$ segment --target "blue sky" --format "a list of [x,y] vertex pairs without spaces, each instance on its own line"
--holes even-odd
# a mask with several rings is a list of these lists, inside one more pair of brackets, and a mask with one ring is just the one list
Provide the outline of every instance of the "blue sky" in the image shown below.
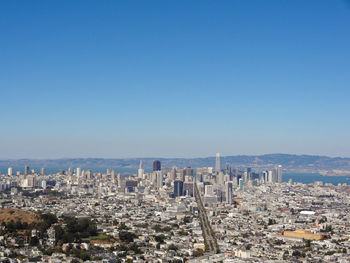
[[225,155],[279,153],[313,154],[336,156],[350,156],[350,1],[298,1],[231,1],[0,1],[0,118],[1,122],[0,143],[0,158],[121,157],[185,157],[212,156],[218,151]]

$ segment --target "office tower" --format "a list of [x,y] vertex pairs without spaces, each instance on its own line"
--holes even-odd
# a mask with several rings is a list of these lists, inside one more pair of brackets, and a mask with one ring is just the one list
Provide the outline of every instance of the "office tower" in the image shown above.
[[169,171],[169,168],[167,167],[163,167],[162,172],[163,175],[168,175]]
[[266,172],[268,173],[267,177],[267,182],[269,183],[273,183],[273,172],[274,171],[270,170]]
[[182,196],[183,194],[183,181],[177,180],[175,181],[174,182],[174,197]]
[[232,183],[234,188],[238,186],[238,180],[236,176],[232,175],[231,178],[231,180],[230,180]]
[[60,169],[56,172],[60,175],[64,175],[65,173],[65,171],[61,169]]
[[232,204],[232,198],[233,192],[232,190],[233,186],[232,182],[226,182],[225,185],[225,189],[226,203],[231,204]]
[[170,173],[170,178],[173,182],[176,178],[176,167],[173,167]]
[[197,177],[197,179],[199,182],[203,182],[203,174],[199,174]]
[[216,163],[215,170],[218,174],[221,170],[221,160],[220,153],[217,153],[216,156]]
[[155,172],[156,174],[156,185],[159,190],[163,185],[163,177],[161,171],[157,171]]
[[273,183],[277,182],[277,169],[275,168],[273,169],[272,170],[272,181]]
[[282,183],[282,165],[278,165],[277,170],[277,179],[278,183]]
[[160,171],[161,169],[161,162],[158,160],[154,160],[153,163],[153,171]]
[[243,180],[241,177],[239,180],[239,189],[242,190],[243,190]]
[[185,177],[186,175],[193,176],[193,169],[190,167],[185,167],[184,169],[184,173]]
[[217,201],[221,203],[224,202],[225,195],[224,188],[224,187],[220,189],[217,189],[216,191],[216,195],[213,195],[217,197]]
[[30,187],[35,187],[36,183],[36,180],[34,176],[32,175],[31,175],[27,177],[27,186]]
[[231,181],[231,176],[228,174],[224,174],[224,178],[223,176],[224,180],[224,183],[229,182],[227,181]]
[[253,180],[252,179],[252,168],[248,168],[250,167],[246,168],[246,181],[245,182]]
[[213,186],[214,185],[205,185],[205,189],[204,187],[205,192],[205,196],[210,196],[214,195]]
[[78,176],[78,178],[81,174],[81,168],[77,168],[76,171],[76,176]]
[[151,175],[151,181],[154,186],[158,185],[157,184],[157,174],[155,170]]
[[119,172],[117,175],[117,183],[119,188],[121,188],[123,185],[123,180],[124,182],[123,178]]
[[41,171],[40,173],[43,177],[45,175],[46,169],[45,168],[41,168]]
[[178,170],[177,168],[176,177],[177,179],[183,181],[184,181],[185,170],[183,168],[179,168]]
[[263,171],[262,174],[262,179],[265,184],[268,182],[268,171]]
[[143,178],[144,170],[142,166],[142,160],[140,160],[140,163],[138,171],[138,178],[142,178],[141,179]]
[[196,174],[193,176],[193,192],[194,194],[194,189],[197,183],[197,178],[198,178]]
[[92,179],[93,175],[93,172],[91,170],[87,170],[87,171],[84,172],[84,170],[81,174],[81,176],[85,176],[86,179]]
[[111,175],[112,183],[115,184],[116,184],[116,178],[115,171],[113,168],[111,171]]
[[14,168],[10,167],[8,169],[8,175],[11,176],[13,175],[13,169]]
[[67,175],[72,175],[72,168],[71,167],[69,168],[68,169]]
[[243,174],[243,182],[248,182],[248,174],[246,170]]
[[220,171],[217,175],[216,178],[216,182],[219,186],[223,186],[224,184],[224,177],[225,177],[224,173]]
[[24,170],[24,175],[29,175],[29,166],[27,165],[25,165]]
[[187,196],[193,196],[193,188],[194,190],[193,185],[194,185],[193,182],[184,182],[183,189],[183,194]]

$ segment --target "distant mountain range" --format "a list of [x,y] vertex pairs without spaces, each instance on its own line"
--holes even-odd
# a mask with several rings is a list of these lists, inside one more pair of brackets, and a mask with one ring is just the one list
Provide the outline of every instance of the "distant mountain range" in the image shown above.
[[[350,158],[330,157],[324,156],[302,155],[280,154],[267,154],[263,155],[247,156],[248,155],[226,156],[221,157],[221,165],[224,169],[228,163],[232,168],[242,168],[251,167],[257,170],[270,169],[279,164],[283,166],[284,171],[291,172],[316,172],[329,175],[350,175]],[[163,167],[184,167],[188,166],[193,168],[211,166],[215,166],[215,157],[208,157],[204,158],[134,158],[116,159],[94,158],[78,158],[56,159],[48,159],[44,160],[32,159],[0,160],[0,167],[24,167],[25,164],[31,167],[40,167],[66,169],[70,167],[74,168],[79,167],[87,169],[95,169],[99,168],[103,169],[110,168],[130,168],[137,169],[142,159],[144,169],[151,169],[153,160],[157,159],[161,161]]]

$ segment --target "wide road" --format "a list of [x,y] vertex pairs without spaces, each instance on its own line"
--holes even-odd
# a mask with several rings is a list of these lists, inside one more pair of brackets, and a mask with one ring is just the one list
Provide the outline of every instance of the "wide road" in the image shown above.
[[200,221],[202,225],[203,235],[206,243],[208,247],[209,252],[215,253],[215,254],[219,252],[219,248],[217,244],[217,242],[214,231],[212,229],[208,219],[207,214],[202,202],[200,194],[197,187],[197,185],[195,182],[194,193],[199,211],[199,215]]

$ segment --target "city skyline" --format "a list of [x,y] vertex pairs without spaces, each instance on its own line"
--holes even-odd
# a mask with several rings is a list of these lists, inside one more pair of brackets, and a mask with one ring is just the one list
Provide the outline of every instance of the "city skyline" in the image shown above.
[[[199,167],[195,169],[185,166],[168,168],[159,160],[152,160],[153,169],[145,171],[141,161],[133,173],[126,176],[111,168],[98,171],[76,167],[54,171],[43,169],[35,170],[26,165],[23,172],[8,168],[7,173],[0,173],[0,188],[3,193],[3,206],[0,212],[4,243],[1,249],[5,251],[3,258],[13,258],[12,254],[30,259],[33,254],[43,262],[59,261],[68,263],[77,258],[85,262],[91,258],[96,262],[116,261],[135,262],[152,262],[163,261],[177,263],[225,262],[265,261],[295,262],[300,259],[323,262],[344,262],[348,259],[349,243],[347,239],[349,231],[348,217],[350,198],[348,194],[350,189],[346,180],[329,182],[325,177],[309,182],[303,182],[282,172],[282,166],[277,163],[264,171],[259,171],[248,167],[241,169],[230,165],[221,170],[221,157],[218,152],[210,167]],[[338,240],[336,250],[334,246],[330,240]]]
[[350,258],[350,124],[349,120],[350,106],[350,0],[261,0],[123,1],[118,0],[20,1],[0,1],[0,120],[2,125],[0,135],[0,261],[15,263],[38,262],[74,263],[79,262],[114,263],[131,263],[166,262],[170,263],[247,262],[348,262]]
[[219,151],[222,155],[280,153],[325,155],[350,157],[350,124],[346,120],[349,114],[350,53],[349,48],[350,9],[347,1],[270,1],[266,2],[224,1],[215,4],[209,1],[193,2],[182,1],[128,2],[97,2],[76,1],[72,3],[50,2],[40,3],[7,1],[0,4],[1,28],[0,43],[2,49],[0,69],[1,109],[0,119],[3,125],[0,138],[0,159],[17,158],[63,158],[86,157],[120,158],[135,157],[203,157]]

